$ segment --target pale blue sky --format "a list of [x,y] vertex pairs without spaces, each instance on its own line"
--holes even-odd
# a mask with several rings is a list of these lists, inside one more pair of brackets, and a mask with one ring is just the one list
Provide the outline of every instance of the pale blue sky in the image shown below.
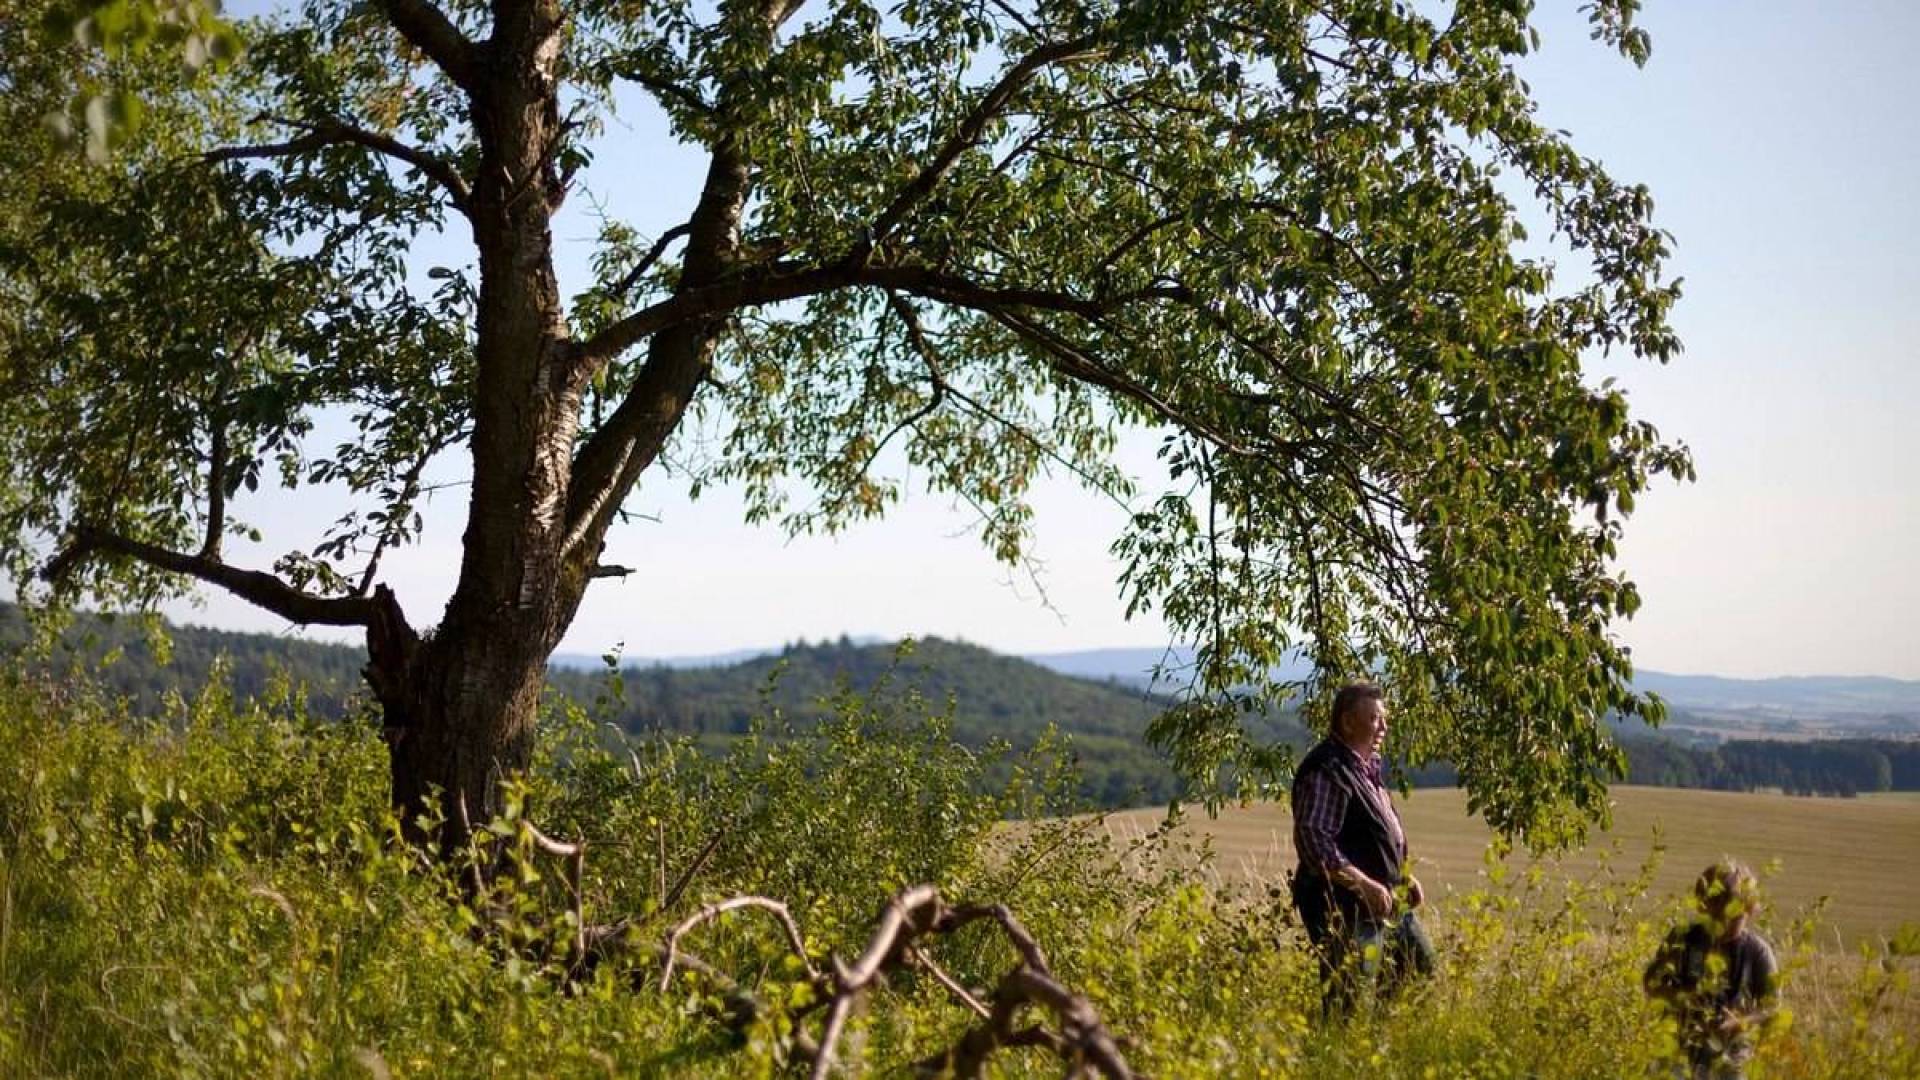
[[[1649,0],[1642,22],[1654,34],[1654,59],[1641,71],[1586,38],[1574,0],[1542,0],[1546,48],[1525,65],[1546,119],[1622,178],[1650,185],[1661,225],[1677,236],[1672,270],[1688,283],[1674,318],[1687,350],[1670,368],[1619,358],[1595,366],[1626,384],[1637,411],[1695,449],[1699,483],[1656,488],[1629,525],[1623,560],[1647,599],[1637,618],[1619,628],[1642,667],[1733,675],[1870,673],[1920,679],[1920,574],[1910,562],[1920,528],[1919,435],[1909,415],[1920,402],[1920,211],[1910,194],[1920,173],[1920,69],[1908,55],[1920,32],[1920,5],[1900,0],[1816,3]],[[911,495],[889,519],[831,539],[793,539],[741,523],[738,499],[724,490],[689,504],[680,485],[650,475],[630,506],[660,519],[619,528],[607,556],[643,573],[594,586],[563,649],[594,653],[621,643],[632,657],[694,654],[834,635],[943,634],[1018,653],[1166,642],[1158,622],[1124,622],[1108,546],[1121,520],[1115,508],[1062,482],[1043,486],[1037,501],[1043,606],[1032,583],[992,563],[945,499]],[[602,153],[589,181],[609,207],[650,233],[680,220],[690,203],[699,162],[666,141],[655,118],[641,111]],[[426,543],[388,557],[388,575],[417,622],[432,622],[452,585],[466,494],[453,488],[432,508]],[[314,534],[339,508],[306,492],[256,501],[250,514],[275,543],[234,555],[258,565]],[[234,628],[285,630],[285,624],[223,596],[208,595],[205,608],[175,607],[174,616]],[[579,281],[593,231],[580,198],[560,234],[568,269]],[[465,247],[451,243],[432,252],[435,261],[465,261]],[[1147,447],[1128,451],[1144,468]]]

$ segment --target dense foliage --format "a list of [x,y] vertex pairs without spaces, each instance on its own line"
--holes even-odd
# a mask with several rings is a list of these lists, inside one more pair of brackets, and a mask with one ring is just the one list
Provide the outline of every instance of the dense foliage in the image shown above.
[[[383,752],[371,726],[314,722],[287,693],[242,707],[217,690],[145,720],[79,694],[12,679],[0,686],[0,1071],[7,1076],[770,1075],[789,1048],[784,1019],[805,1000],[777,934],[747,916],[702,929],[693,947],[772,1008],[741,1036],[729,1029],[720,992],[694,975],[658,992],[659,964],[643,948],[570,984],[547,945],[571,933],[572,898],[554,864],[530,853],[521,821],[588,843],[583,910],[590,921],[630,914],[642,944],[700,903],[744,889],[786,898],[816,958],[857,948],[882,897],[906,882],[936,879],[955,896],[1006,901],[1032,928],[1063,977],[1092,996],[1137,1068],[1155,1075],[1582,1078],[1647,1074],[1673,1040],[1641,994],[1638,975],[1671,914],[1631,871],[1566,883],[1546,869],[1519,875],[1490,855],[1484,891],[1445,898],[1430,916],[1443,956],[1443,976],[1377,1011],[1322,1026],[1312,964],[1285,909],[1271,898],[1219,896],[1189,882],[1194,853],[1171,849],[1164,835],[1111,836],[1096,819],[1046,818],[1011,827],[996,823],[1013,804],[1044,811],[1057,779],[1025,765],[1005,795],[978,795],[980,757],[955,745],[940,710],[895,684],[870,699],[840,698],[827,728],[777,742],[753,739],[719,760],[658,740],[612,755],[596,748],[589,716],[550,714],[549,754],[485,838],[513,867],[483,905],[463,896],[444,871],[398,843],[383,787]],[[1855,958],[1806,951],[1808,928],[1772,911],[1761,922],[1787,959],[1786,1019],[1765,1038],[1753,1076],[1823,1078],[1913,1076],[1920,1063],[1912,961],[1881,953]],[[855,1020],[849,1053],[885,1074],[952,1042],[968,1019],[929,978],[894,979]],[[956,977],[977,987],[1006,962],[997,938],[943,942],[936,957]],[[1005,1075],[1057,1075],[1057,1064],[1031,1049],[999,1058]],[[697,862],[685,893],[660,902]]]

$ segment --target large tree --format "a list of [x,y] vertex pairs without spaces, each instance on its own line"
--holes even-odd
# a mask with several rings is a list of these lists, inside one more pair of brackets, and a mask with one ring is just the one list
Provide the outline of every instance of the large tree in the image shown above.
[[[697,479],[740,484],[752,520],[831,530],[886,511],[903,467],[978,509],[991,550],[1016,562],[1029,543],[1029,483],[1055,468],[1128,502],[1119,588],[1200,648],[1191,699],[1156,731],[1193,773],[1239,782],[1283,775],[1287,763],[1242,727],[1291,649],[1304,649],[1322,680],[1371,670],[1392,683],[1406,755],[1449,758],[1496,825],[1533,828],[1569,806],[1591,812],[1619,760],[1603,718],[1652,713],[1609,626],[1638,602],[1613,562],[1620,521],[1653,473],[1689,470],[1612,388],[1582,379],[1582,359],[1615,347],[1664,361],[1677,351],[1647,191],[1618,183],[1541,121],[1514,62],[1538,43],[1527,0],[1132,1],[908,0],[885,11],[862,2],[627,0],[310,0],[297,14],[247,27],[247,57],[221,74],[127,64],[150,119],[105,168],[79,171],[51,136],[15,146],[0,251],[4,549],[17,582],[43,571],[53,600],[153,601],[195,584],[225,589],[297,623],[364,627],[370,686],[387,718],[395,802],[407,810],[493,807],[499,778],[527,765],[545,662],[596,579],[608,527],[696,414],[722,435]],[[617,107],[658,109],[707,163],[679,224],[650,237],[607,222],[583,293],[562,295],[553,229]],[[464,449],[472,488],[456,589],[431,631],[380,582],[381,554],[416,535],[423,469]],[[333,535],[264,569],[233,565],[222,548],[257,484],[337,484],[362,503]],[[435,229],[471,240],[475,270],[413,280],[407,253]],[[1643,61],[1634,0],[1589,3],[1593,36]],[[1161,440],[1165,477],[1126,477],[1112,451],[1128,428]],[[9,124],[31,132],[28,66],[46,50],[8,49]],[[1523,217],[1547,225],[1574,274],[1520,253]]]

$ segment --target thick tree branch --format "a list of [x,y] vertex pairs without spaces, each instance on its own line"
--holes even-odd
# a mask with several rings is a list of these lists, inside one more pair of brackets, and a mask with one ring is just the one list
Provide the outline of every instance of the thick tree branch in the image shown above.
[[716,112],[715,107],[693,89],[638,69],[624,69],[613,72],[617,77],[634,83],[650,91],[663,102],[671,100],[689,108],[700,115],[710,117]]
[[226,519],[226,471],[228,448],[228,429],[224,419],[211,420],[208,480],[208,505],[204,538],[199,554],[201,558],[216,561],[220,559]]
[[212,558],[184,554],[84,525],[75,530],[74,540],[41,571],[45,579],[57,582],[86,561],[103,554],[130,558],[159,569],[183,574],[220,587],[249,602],[299,625],[372,626],[399,617],[392,594],[382,589],[373,596],[321,597],[297,589],[271,574],[234,567]]
[[[1240,456],[1252,456],[1264,452],[1248,446],[1238,438],[1206,420],[1181,409],[1153,390],[1104,365],[1078,345],[1021,313],[996,309],[987,313],[1018,336],[1040,348],[1056,371],[1075,379],[1098,386],[1142,406],[1162,420],[1186,429],[1221,449]],[[1292,449],[1291,444],[1275,444],[1283,449]]]
[[311,152],[343,140],[330,140],[311,133],[283,142],[222,147],[202,153],[202,160],[210,163],[221,161],[281,157]]
[[[749,307],[812,296],[838,288],[868,286],[1015,318],[1028,309],[1061,312],[1095,320],[1128,303],[1163,300],[1192,302],[1191,292],[1179,285],[1163,285],[1092,299],[1052,290],[982,285],[960,276],[920,266],[855,265],[843,262],[796,270],[779,268],[735,275],[708,286],[687,288],[610,326],[576,348],[575,380],[588,378],[633,344],[672,329],[677,335],[690,333],[689,324],[720,319]],[[670,403],[685,401],[678,382],[692,367],[688,356],[663,364],[654,356],[640,372],[623,402],[576,455],[568,511],[568,550],[576,550],[594,536],[594,530],[645,468],[670,429]],[[1127,383],[1090,362],[1081,362],[1080,369],[1101,375],[1110,390]],[[664,341],[664,355],[674,355],[683,343]],[[1151,398],[1142,387],[1134,391]]]
[[470,187],[452,163],[427,151],[382,134],[358,127],[333,118],[316,121],[305,121],[279,117],[268,117],[278,123],[306,131],[305,135],[279,143],[225,147],[206,152],[202,159],[209,162],[297,155],[333,145],[361,145],[412,166],[447,191],[455,208],[465,214],[471,195]]
[[477,86],[481,68],[481,49],[460,30],[432,0],[376,0],[394,27],[413,45],[435,62],[454,82],[471,93]]
[[576,347],[576,380],[588,379],[629,348],[665,329],[686,322],[729,315],[744,309],[803,298],[850,286],[871,286],[945,301],[980,310],[999,308],[1034,308],[1098,318],[1127,303],[1144,300],[1191,301],[1191,291],[1176,285],[1155,286],[1107,297],[1087,298],[1053,290],[983,285],[956,274],[916,265],[859,265],[844,263],[800,268],[784,266],[764,267],[725,278],[710,285],[686,289],[617,321]]

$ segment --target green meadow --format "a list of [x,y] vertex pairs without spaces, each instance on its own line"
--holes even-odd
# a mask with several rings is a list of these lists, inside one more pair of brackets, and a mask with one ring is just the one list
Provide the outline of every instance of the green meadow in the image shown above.
[[[1920,1077],[1914,940],[1878,940],[1905,912],[1898,858],[1911,858],[1915,799],[1848,802],[1621,789],[1615,826],[1620,848],[1530,865],[1524,857],[1482,861],[1485,838],[1452,793],[1423,792],[1405,801],[1428,881],[1441,974],[1392,999],[1325,1022],[1318,973],[1286,905],[1269,892],[1288,858],[1284,815],[1268,807],[1224,814],[1219,820],[1157,829],[1153,812],[1074,814],[1068,757],[1015,757],[992,794],[985,756],[958,744],[949,717],[914,691],[839,696],[822,725],[740,739],[723,757],[699,753],[687,739],[616,747],[578,709],[559,706],[545,720],[548,749],[470,846],[440,855],[410,845],[387,806],[385,750],[372,725],[312,718],[296,693],[238,703],[217,688],[146,717],[71,688],[0,679],[0,1077],[787,1077],[807,1072],[852,957],[869,954],[883,903],[917,884],[932,883],[956,905],[1003,904],[1085,1011],[1072,1027],[1029,1002],[1011,1014],[1027,1030],[1087,1031],[1094,1016],[1137,1076],[1585,1079],[1667,1068],[1677,1047],[1674,1027],[1644,996],[1639,976],[1697,865],[1722,850],[1781,857],[1765,924],[1783,965],[1782,1004],[1763,1036],[1751,1078]],[[844,1014],[831,1074],[1061,1076],[1062,1058],[1042,1045],[999,1045],[981,1071],[957,1066],[967,1046],[979,1046],[978,1006],[1031,960],[983,923],[928,935]],[[703,916],[731,897],[777,900],[792,919],[790,936],[763,911]],[[542,851],[540,835],[585,844],[573,867]],[[1653,821],[1670,848],[1649,859]],[[1828,909],[1798,916],[1824,890]]]

